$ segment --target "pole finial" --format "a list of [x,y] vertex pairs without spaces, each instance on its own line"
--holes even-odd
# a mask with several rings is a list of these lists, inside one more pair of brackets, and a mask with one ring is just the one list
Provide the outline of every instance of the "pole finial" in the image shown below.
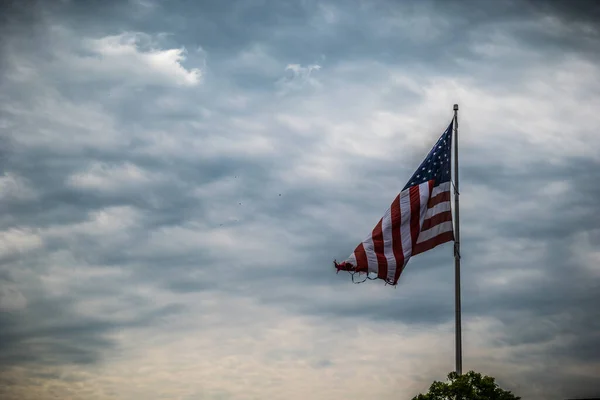
[[454,108],[453,106],[454,111],[458,111],[459,107],[458,108],[458,104],[454,104]]

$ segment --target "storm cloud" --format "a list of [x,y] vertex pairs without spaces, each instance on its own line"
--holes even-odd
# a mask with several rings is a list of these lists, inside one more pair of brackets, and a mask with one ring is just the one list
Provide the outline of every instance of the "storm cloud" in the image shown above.
[[526,399],[560,399],[600,395],[600,351],[600,220],[597,203],[600,193],[600,124],[599,9],[595,1],[353,1],[288,0],[184,1],[135,0],[114,2],[66,1],[3,1],[0,58],[0,395],[4,399],[321,399],[410,398],[453,370],[453,258],[449,243],[412,259],[394,289],[374,280],[355,286],[347,274],[336,274],[331,261],[344,259],[372,228],[452,118],[452,104],[459,103],[463,293],[464,367],[495,376],[501,385]]

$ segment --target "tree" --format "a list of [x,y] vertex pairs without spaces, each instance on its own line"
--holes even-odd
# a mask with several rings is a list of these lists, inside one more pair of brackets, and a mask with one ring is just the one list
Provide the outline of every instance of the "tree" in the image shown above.
[[430,387],[428,393],[415,396],[412,400],[520,400],[521,398],[514,395],[509,391],[502,390],[495,382],[495,378],[483,375],[470,370],[467,374],[458,375],[455,371],[448,374],[448,382],[444,382],[434,381]]

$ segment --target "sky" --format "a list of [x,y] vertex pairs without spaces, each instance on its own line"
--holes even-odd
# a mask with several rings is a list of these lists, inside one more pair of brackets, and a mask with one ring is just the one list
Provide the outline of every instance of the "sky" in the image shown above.
[[8,1],[2,2],[0,38],[0,395],[5,400],[69,399],[304,400],[410,399],[454,370],[454,267],[451,242],[412,258],[395,288],[377,280],[354,285],[348,273],[336,274],[332,260],[344,260],[373,227],[450,122],[453,104],[459,104],[463,341],[463,368],[494,376],[501,387],[530,400],[600,396],[600,216],[597,199],[600,195],[600,12],[595,1],[549,1],[234,0]]

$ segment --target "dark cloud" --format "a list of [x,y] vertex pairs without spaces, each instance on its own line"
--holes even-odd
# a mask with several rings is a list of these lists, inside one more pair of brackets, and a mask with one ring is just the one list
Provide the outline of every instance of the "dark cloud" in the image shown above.
[[567,2],[556,0],[543,0],[541,1],[528,1],[530,7],[539,12],[546,13],[577,22],[587,22],[596,24],[600,22],[600,7],[597,1],[591,0],[578,0]]
[[[226,314],[228,320],[269,324],[267,309],[325,324],[352,324],[373,327],[395,324],[426,332],[453,321],[453,265],[450,244],[412,259],[395,290],[375,281],[353,286],[348,274],[336,274],[331,261],[345,257],[372,227],[430,146],[450,117],[432,110],[437,99],[465,102],[466,145],[461,156],[463,247],[463,309],[466,328],[488,318],[499,324],[486,343],[490,350],[505,349],[505,364],[497,363],[498,378],[535,397],[591,395],[599,386],[585,374],[573,372],[578,365],[597,366],[599,284],[593,251],[600,243],[597,227],[598,163],[594,156],[576,149],[578,139],[597,147],[592,131],[597,123],[583,106],[560,115],[545,100],[543,93],[551,93],[557,103],[585,98],[594,107],[598,85],[569,83],[543,91],[539,70],[565,72],[564,59],[593,60],[594,33],[584,25],[598,26],[594,2],[411,2],[223,1],[195,2],[68,2],[8,2],[2,45],[0,112],[1,227],[0,285],[22,294],[25,304],[0,304],[9,310],[0,312],[0,367],[7,371],[14,366],[97,366],[120,349],[116,333],[133,331],[156,332],[200,320],[207,323],[186,335],[200,338]],[[86,62],[103,57],[81,44],[82,39],[100,38],[134,31],[147,32],[132,46],[127,35],[116,42],[127,56],[95,70]],[[544,130],[515,135],[520,125],[543,118],[547,126],[579,120],[567,134],[574,140],[558,150],[544,145]],[[342,366],[334,356],[290,348],[265,352],[270,361],[305,359],[313,368],[331,371]],[[148,49],[178,49],[185,45],[188,57],[178,65],[163,52],[147,63],[143,57]],[[513,381],[501,372],[515,363],[544,366]],[[196,67],[202,68],[203,81],[191,84],[175,80]],[[68,382],[68,378],[46,371],[33,371],[32,378]],[[261,312],[246,315],[228,302],[237,301],[258,306]],[[548,386],[536,393],[524,383]],[[247,338],[262,336],[248,328]]]
[[[138,328],[160,323],[160,319],[182,311],[181,305],[171,305],[151,310],[121,321],[105,316],[92,317],[79,315],[73,308],[84,293],[74,293],[69,296],[53,297],[49,296],[34,302],[29,303],[25,311],[0,313],[0,338],[2,339],[0,363],[0,368],[31,363],[37,365],[89,364],[98,362],[108,350],[115,349],[115,342],[106,335],[124,328]],[[95,295],[106,296],[117,292],[104,289]],[[86,291],[87,296],[93,293]]]

